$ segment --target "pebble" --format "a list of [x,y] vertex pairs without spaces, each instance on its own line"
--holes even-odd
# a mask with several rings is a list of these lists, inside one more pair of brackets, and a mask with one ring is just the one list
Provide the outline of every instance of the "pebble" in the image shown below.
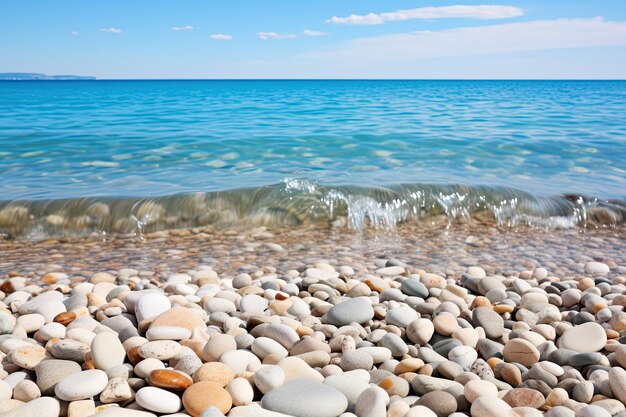
[[327,314],[328,322],[338,326],[350,325],[352,323],[357,323],[362,324],[370,320],[374,317],[374,311],[368,298],[358,297],[340,303],[332,307]]
[[145,387],[138,390],[135,396],[135,399],[138,404],[145,409],[159,413],[164,414],[177,413],[181,408],[181,400],[179,396],[166,390],[155,387]]
[[[322,383],[307,379],[296,379],[278,388],[272,390],[263,396],[261,403],[262,407],[268,410],[298,417],[335,417],[340,415],[347,409],[348,403],[346,397],[342,393],[331,387]],[[378,389],[384,393],[383,389]]]
[[516,362],[524,366],[528,367],[539,361],[540,356],[539,352],[535,346],[526,340],[517,338],[510,340],[504,345],[503,354],[504,360],[508,362]]
[[100,394],[105,388],[108,382],[108,378],[105,371],[95,370],[87,370],[67,376],[57,383],[55,389],[56,396],[62,400],[67,401],[83,400]]
[[602,350],[606,344],[607,340],[606,332],[599,324],[589,322],[567,329],[559,339],[560,343],[559,347],[561,348],[573,350],[579,352],[596,352]]
[[116,334],[108,332],[102,332],[95,336],[91,343],[91,356],[95,367],[105,371],[119,365],[123,365],[126,353],[122,344]]
[[222,387],[214,382],[206,381],[199,381],[187,388],[183,394],[182,401],[185,409],[192,417],[198,417],[203,410],[209,407],[214,406],[218,408],[223,414],[227,414],[232,406],[232,399],[229,393]]

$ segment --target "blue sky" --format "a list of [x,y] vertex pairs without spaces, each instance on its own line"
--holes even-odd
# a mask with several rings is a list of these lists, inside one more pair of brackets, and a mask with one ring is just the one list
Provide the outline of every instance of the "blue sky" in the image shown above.
[[626,78],[626,9],[622,0],[448,1],[372,0],[98,0],[3,0],[0,16],[0,72],[42,72],[50,74],[92,75],[104,78]]

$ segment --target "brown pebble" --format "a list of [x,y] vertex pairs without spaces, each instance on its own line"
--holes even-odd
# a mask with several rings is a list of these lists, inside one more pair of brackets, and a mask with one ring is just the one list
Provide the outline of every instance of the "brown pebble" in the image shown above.
[[148,383],[156,387],[178,391],[183,391],[193,384],[193,380],[187,375],[178,371],[166,369],[157,369],[150,373],[147,379]]
[[65,326],[69,325],[69,324],[75,320],[77,316],[76,313],[72,312],[63,312],[56,315],[53,320],[54,322],[59,323]]
[[543,395],[538,391],[533,389],[527,388],[515,388],[506,393],[502,399],[508,404],[512,407],[530,407],[538,409],[544,405],[545,399]]
[[234,379],[234,375],[231,369],[226,365],[220,362],[208,362],[199,367],[193,375],[193,382],[208,381],[223,387],[227,385]]

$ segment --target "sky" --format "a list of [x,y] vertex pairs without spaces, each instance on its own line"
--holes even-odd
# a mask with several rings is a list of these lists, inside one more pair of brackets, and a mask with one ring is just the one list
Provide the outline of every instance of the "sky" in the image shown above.
[[623,0],[442,1],[438,0],[136,0],[2,0],[0,16],[0,72],[38,72],[54,75],[67,74],[95,76],[102,79],[171,78],[270,78],[501,79],[626,79],[626,8]]

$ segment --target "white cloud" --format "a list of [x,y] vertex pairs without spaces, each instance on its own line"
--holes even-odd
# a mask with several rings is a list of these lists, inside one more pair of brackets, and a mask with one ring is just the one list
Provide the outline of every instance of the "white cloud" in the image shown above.
[[327,33],[321,31],[306,29],[302,31],[302,34],[305,36],[314,37],[323,36],[327,34]]
[[117,28],[109,27],[111,28],[103,28],[99,30],[102,32],[118,34],[121,34],[122,32],[122,30]]
[[196,29],[193,27],[195,26],[188,25],[184,25],[186,26],[175,26],[171,28],[171,30],[176,31],[187,31]]
[[514,6],[498,5],[455,5],[453,6],[431,7],[426,7],[381,13],[371,13],[364,15],[359,15],[353,14],[346,17],[340,17],[334,16],[326,21],[329,23],[362,25],[371,24],[382,24],[387,21],[397,21],[417,19],[461,18],[470,18],[486,20],[518,17],[523,15],[523,10]]
[[293,34],[281,34],[274,32],[258,32],[257,35],[261,40],[267,40],[274,39],[272,40],[289,39],[294,39],[298,37],[297,35]]
[[80,34],[76,31],[70,31],[69,34],[73,36],[76,36]]
[[318,57],[331,58],[360,65],[382,63],[389,65],[411,62],[418,63],[430,58],[472,56],[528,51],[608,46],[626,45],[626,22],[611,22],[598,17],[586,19],[567,19],[545,20],[474,27],[465,27],[436,31],[423,31],[358,39],[341,44],[327,51],[308,55]]
[[219,33],[218,34],[214,34],[210,35],[210,38],[217,40],[228,41],[233,39],[234,38],[230,35]]

